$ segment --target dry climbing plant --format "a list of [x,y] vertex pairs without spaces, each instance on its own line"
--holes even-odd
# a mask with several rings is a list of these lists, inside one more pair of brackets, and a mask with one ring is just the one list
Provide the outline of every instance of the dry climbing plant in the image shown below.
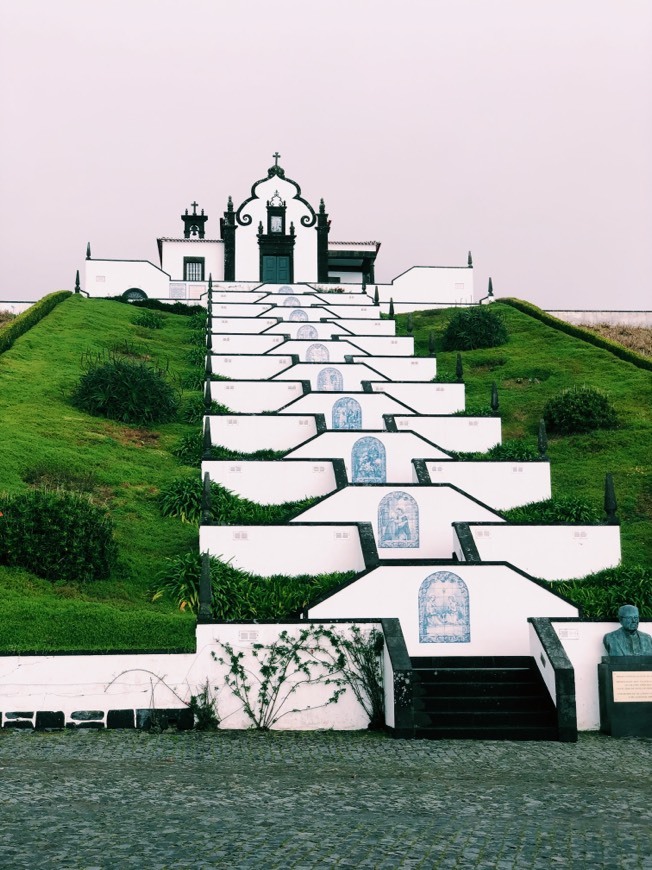
[[[384,636],[376,628],[365,634],[354,624],[349,638],[335,632],[334,627],[313,626],[300,629],[297,635],[292,635],[286,630],[281,631],[277,639],[269,644],[252,644],[251,655],[257,666],[251,667],[245,665],[245,651],[237,651],[227,642],[218,642],[223,651],[222,655],[212,653],[216,661],[227,668],[225,679],[226,686],[242,704],[242,708],[254,727],[261,730],[268,730],[287,715],[322,708],[336,703],[349,687],[370,717],[370,727],[378,727],[384,720],[381,660]],[[319,684],[330,687],[330,696],[320,704],[301,707],[291,706],[292,700],[300,689]]]

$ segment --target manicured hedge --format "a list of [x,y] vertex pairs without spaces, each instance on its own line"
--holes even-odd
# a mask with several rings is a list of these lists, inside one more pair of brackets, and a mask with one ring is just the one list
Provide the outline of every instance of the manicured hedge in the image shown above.
[[18,338],[24,334],[41,320],[59,304],[73,294],[69,291],[60,291],[45,296],[10,322],[0,333],[0,353],[4,352],[10,348]]
[[601,348],[607,350],[622,359],[642,369],[652,370],[652,361],[621,345],[606,338],[581,327],[556,318],[531,303],[518,299],[501,297],[498,301],[502,304],[508,305],[541,321],[551,327]]

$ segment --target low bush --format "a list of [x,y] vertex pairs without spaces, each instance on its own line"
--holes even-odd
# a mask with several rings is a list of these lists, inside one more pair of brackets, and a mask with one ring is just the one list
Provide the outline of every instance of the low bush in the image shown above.
[[107,578],[116,562],[117,548],[113,538],[113,524],[106,511],[92,502],[88,496],[57,490],[39,489],[24,493],[0,498],[0,561],[10,566],[21,567],[47,580],[89,581]]
[[0,332],[0,354],[9,349],[17,339],[39,322],[59,304],[64,301],[73,294],[69,291],[61,291],[47,295],[31,306],[27,310],[11,320]]
[[585,499],[575,496],[558,496],[539,502],[534,502],[502,512],[503,516],[510,522],[522,524],[545,524],[576,523],[595,524],[601,521],[601,515],[597,508]]
[[199,310],[194,311],[188,324],[191,330],[205,330],[208,317],[208,312],[202,308]]
[[165,318],[159,311],[149,311],[147,310],[143,312],[133,320],[134,325],[150,329],[161,329],[165,324]]
[[566,390],[551,398],[544,407],[543,416],[548,432],[565,435],[586,433],[598,429],[610,429],[618,427],[618,416],[607,396],[602,391],[590,386],[577,386]]
[[233,413],[229,408],[222,404],[212,401],[208,409],[205,403],[203,395],[192,396],[192,397],[185,401],[183,410],[181,416],[184,421],[190,423],[201,423],[206,414],[214,415],[229,414]]
[[632,604],[638,607],[641,619],[652,619],[652,567],[637,565],[621,565],[588,576],[582,579],[570,581],[560,581],[548,584],[551,589],[564,595],[580,608],[585,618],[608,620],[616,620],[619,607],[625,604]]
[[175,478],[160,490],[158,500],[160,509],[163,516],[180,518],[182,522],[198,524],[201,516],[202,500],[202,482],[198,474],[194,474],[190,477],[186,476]]
[[71,398],[72,404],[79,409],[95,416],[102,416],[125,423],[144,425],[170,421],[176,418],[179,404],[177,393],[166,380],[161,370],[149,364],[114,358],[89,368],[76,385]]
[[507,439],[501,443],[496,445],[485,452],[451,452],[452,457],[460,461],[502,461],[525,462],[541,460],[537,446],[519,439]]
[[129,300],[119,295],[119,297],[106,297],[111,301],[129,305],[135,308],[141,308],[154,310],[190,317],[205,311],[204,307],[200,305],[188,305],[182,302],[167,303],[157,299]]
[[[211,556],[212,618],[222,621],[279,620],[298,616],[311,601],[355,577],[355,572],[314,575],[261,577],[238,569]],[[189,609],[197,613],[199,600],[199,583],[201,572],[201,556],[197,553],[189,553],[168,560],[160,574],[153,600],[165,597],[171,598],[181,610]]]
[[499,346],[507,342],[508,338],[507,328],[499,312],[494,310],[491,306],[476,306],[456,311],[450,320],[443,334],[443,349],[448,351],[453,350],[469,350]]

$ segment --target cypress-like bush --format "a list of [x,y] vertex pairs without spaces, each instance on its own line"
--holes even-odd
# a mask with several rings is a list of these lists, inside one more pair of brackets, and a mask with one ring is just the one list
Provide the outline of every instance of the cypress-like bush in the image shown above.
[[57,490],[40,489],[0,498],[0,563],[21,567],[48,580],[89,581],[107,578],[117,558],[117,548],[113,538],[113,524],[107,512],[85,495]]
[[81,410],[96,416],[102,416],[125,423],[144,425],[171,421],[176,417],[179,401],[176,391],[166,380],[161,370],[143,362],[115,358],[90,367],[77,384],[71,398],[73,405]]
[[501,315],[490,306],[475,306],[457,311],[450,320],[443,334],[443,350],[469,350],[499,346],[508,341],[508,331]]
[[617,413],[606,395],[598,389],[588,386],[580,386],[565,390],[550,399],[544,407],[543,416],[548,432],[565,435],[586,433],[598,429],[610,429],[618,427],[618,420]]

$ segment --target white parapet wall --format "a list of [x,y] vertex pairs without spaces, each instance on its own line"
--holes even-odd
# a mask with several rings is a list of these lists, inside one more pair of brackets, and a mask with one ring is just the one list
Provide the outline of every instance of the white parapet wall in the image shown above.
[[259,334],[267,331],[278,324],[278,318],[252,317],[218,317],[211,317],[211,332],[222,334],[242,334],[246,333]]
[[[321,341],[309,340],[293,340],[285,341],[276,348],[271,348],[265,352],[297,355],[302,362],[318,362],[322,363],[333,362],[344,362],[345,356],[362,353],[354,345],[347,340],[325,340]],[[270,339],[277,336],[268,335]]]
[[497,417],[441,416],[437,415],[397,416],[393,418],[398,431],[412,431],[422,435],[423,437],[445,449],[460,452],[483,452],[502,442],[501,419]]
[[453,522],[461,520],[503,521],[495,512],[449,486],[416,486],[406,485],[399,487],[367,486],[349,486],[328,496],[296,517],[292,522],[366,522],[371,523],[380,559],[452,559],[454,544]]
[[344,459],[349,482],[406,483],[414,482],[413,458],[438,458],[448,455],[414,433],[395,433],[383,431],[360,431],[332,430],[321,434],[294,449],[288,454],[288,458],[305,458],[310,459],[327,457]]
[[216,286],[222,288],[224,284],[214,285],[212,297],[214,305],[222,303],[249,304],[255,303],[261,300],[266,294],[260,291],[254,292],[245,290],[237,291],[233,291],[216,289]]
[[261,450],[270,450],[282,451],[294,448],[317,434],[317,423],[314,416],[304,415],[295,416],[287,415],[216,415],[208,418],[212,445],[219,445],[238,452],[251,453]]
[[449,482],[483,502],[498,510],[504,510],[534,502],[545,500],[551,497],[550,465],[546,462],[528,462],[522,463],[500,462],[426,461],[426,468],[432,483]]
[[214,301],[212,307],[212,313],[213,317],[224,317],[228,318],[241,317],[253,317],[262,316],[276,317],[277,315],[270,310],[271,305],[259,302],[251,304],[240,301],[238,302],[228,302]]
[[[417,303],[434,307],[434,305],[472,304],[474,300],[473,268],[467,266],[459,267],[442,267],[414,266],[393,279],[392,284],[377,284],[381,302],[387,303],[392,299],[396,303]],[[373,295],[376,285],[368,285],[367,292]]]
[[334,335],[339,335],[346,336],[350,334],[345,328],[334,321],[323,322],[317,321],[308,322],[283,320],[266,330],[266,334],[276,334],[281,333],[289,336],[293,339],[299,339],[308,338],[313,339],[328,340]]
[[391,336],[395,336],[396,332],[396,326],[395,321],[365,318],[351,319],[347,318],[343,318],[333,322],[343,327],[351,334],[358,336],[372,336],[376,335]]
[[358,356],[368,354],[374,356],[395,356],[412,357],[414,353],[414,340],[412,336],[401,336],[397,337],[385,336],[358,336],[350,339],[350,343],[354,345],[356,349],[351,355]]
[[[267,648],[286,632],[289,639],[300,638],[302,632],[318,630],[322,626],[343,637],[351,637],[352,624],[323,622],[315,624],[203,624],[196,627],[197,644],[195,653],[62,654],[52,655],[0,655],[0,725],[11,726],[16,721],[6,714],[16,711],[22,722],[34,725],[41,711],[46,711],[51,723],[53,714],[67,727],[103,727],[111,723],[111,715],[118,714],[114,727],[125,727],[128,720],[139,727],[151,725],[151,717],[172,711],[185,712],[191,728],[193,716],[186,709],[192,695],[197,695],[207,687],[214,702],[221,729],[248,729],[254,725],[244,712],[242,703],[228,687],[226,678],[231,662],[225,647],[229,645],[235,654],[242,653],[244,666],[251,672],[252,700],[256,704],[261,677],[259,666]],[[271,727],[279,730],[366,729],[369,719],[362,706],[348,688],[335,703],[327,703],[333,692],[333,683],[327,683],[327,668],[313,668],[313,682],[298,688],[278,710],[279,718]],[[326,662],[332,648],[326,640],[316,640]],[[304,679],[306,674],[291,672],[287,681],[287,688]],[[364,622],[356,626],[363,635],[381,626]],[[253,644],[263,645],[257,660],[253,653]],[[301,660],[311,656],[301,648],[298,653]]]
[[264,307],[264,311],[265,315],[275,317],[284,321],[305,322],[317,322],[323,320],[329,320],[334,316],[324,307],[319,306],[313,307],[303,307],[297,304],[295,307],[279,306],[270,306],[267,302]]
[[331,460],[314,461],[310,460],[240,461],[206,461],[202,463],[202,476],[208,472],[211,481],[220,484],[240,497],[262,504],[278,504],[289,501],[296,501],[311,497],[319,497],[329,494],[337,488],[337,484],[334,466]]
[[[249,334],[214,334],[212,338],[212,352],[218,354],[264,354],[285,342],[283,335]],[[281,351],[281,353],[291,353],[291,351]]]
[[376,392],[382,392],[403,403],[413,410],[418,414],[447,415],[463,410],[465,406],[465,385],[461,383],[390,382],[389,382],[371,382],[371,388]]
[[620,528],[616,525],[566,525],[556,526],[534,525],[480,525],[470,524],[470,531],[482,561],[507,561],[533,576],[551,581],[577,579],[619,564],[621,559]]
[[425,382],[434,380],[437,373],[437,363],[435,357],[412,357],[380,356],[374,355],[372,360],[367,361],[368,366],[388,379],[394,381],[421,381]]
[[[409,656],[513,656],[530,655],[529,616],[577,616],[577,608],[508,566],[500,565],[443,564],[426,561],[413,564],[381,565],[309,608],[309,617],[318,619],[399,618]],[[437,594],[445,587],[446,595]]]
[[281,409],[279,413],[323,413],[326,425],[329,429],[385,429],[384,414],[406,413],[406,406],[383,393],[349,392],[337,393],[325,391],[323,392],[312,392],[297,399]]
[[[255,377],[262,380],[269,379],[293,366],[293,358],[289,355],[269,356],[261,354],[239,354],[221,353],[219,354],[211,354],[211,362],[212,370],[215,374],[235,380],[241,379],[247,380]],[[301,376],[289,378],[295,380]]]
[[[362,382],[372,379],[378,379],[378,375],[369,367],[360,363],[341,363],[337,364],[323,363],[300,363],[279,373],[274,380],[309,380],[313,390],[338,392],[345,391],[362,391]],[[268,358],[273,359],[275,355],[270,354]]]
[[[552,618],[552,625],[575,671],[577,722],[579,730],[596,730],[600,728],[600,715],[598,690],[597,667],[603,656],[607,655],[603,642],[604,635],[619,628],[620,624],[616,621],[610,622],[571,620],[556,620]],[[647,621],[639,623],[639,631],[652,635],[652,622]]]
[[140,289],[148,298],[170,298],[170,275],[149,261],[145,260],[130,261],[89,259],[85,261],[85,275],[82,289],[92,297],[121,296],[129,289]]
[[306,525],[294,524],[279,526],[200,526],[199,537],[200,551],[214,556],[236,568],[261,576],[283,575],[290,576],[352,571],[361,572],[366,568],[358,527],[354,524],[334,523],[327,525]]
[[[210,381],[210,394],[212,400],[225,406],[232,412],[241,413],[260,413],[264,411],[277,411],[303,394],[303,387],[301,381],[267,381],[253,380],[249,381],[240,380],[236,381]],[[298,413],[310,413],[308,409],[301,409]]]

